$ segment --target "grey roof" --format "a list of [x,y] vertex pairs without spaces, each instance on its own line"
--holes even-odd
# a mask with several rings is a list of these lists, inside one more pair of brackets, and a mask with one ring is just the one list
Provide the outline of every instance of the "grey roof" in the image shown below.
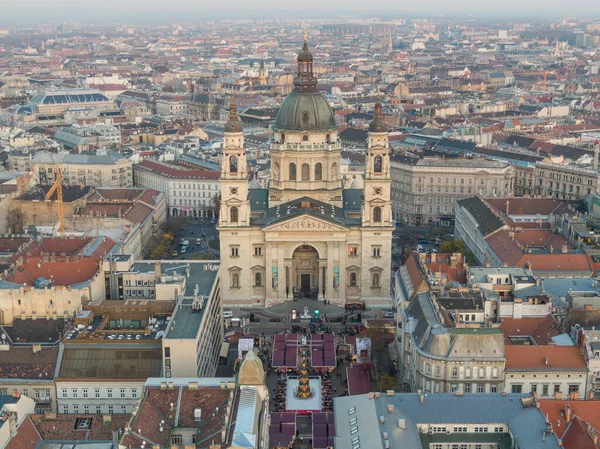
[[242,448],[257,448],[257,440],[256,429],[257,425],[256,420],[257,416],[256,409],[258,399],[257,395],[257,391],[255,387],[245,386],[241,387],[237,418],[234,430],[233,437],[232,446]]
[[457,201],[456,204],[466,209],[473,217],[476,221],[480,232],[482,236],[486,236],[492,232],[502,227],[504,224],[501,219],[496,216],[479,197],[472,197]]
[[327,203],[322,202],[309,197],[302,197],[280,205],[268,208],[264,217],[258,218],[252,218],[252,225],[258,225],[267,226],[296,217],[303,215],[307,215],[326,220],[341,226],[359,226],[363,223],[360,217],[349,217],[346,210]]
[[309,91],[305,92],[294,89],[286,98],[279,109],[273,128],[277,130],[292,131],[315,131],[324,132],[336,129],[336,127],[333,110],[327,101],[321,93],[317,91]]
[[346,211],[361,211],[362,205],[363,189],[346,189],[342,191],[343,201],[343,209]]
[[419,160],[416,164],[418,166],[447,167],[458,167],[481,168],[490,168],[499,169],[508,167],[508,164],[498,161],[479,159],[442,158],[435,157],[427,157]]
[[405,331],[411,334],[414,344],[418,350],[426,354],[430,357],[459,359],[504,359],[504,352],[503,337],[500,328],[447,328],[442,325],[434,308],[430,293],[426,292],[417,295],[406,310],[407,320]]
[[596,292],[600,293],[600,287],[595,279],[587,277],[589,278],[554,278],[542,279],[542,285],[546,293],[547,294],[552,297],[553,306],[564,308],[568,307],[567,306],[563,298],[566,298],[569,293],[578,292]]
[[473,282],[478,284],[483,283],[488,283],[486,276],[489,274],[501,274],[514,277],[517,276],[523,277],[525,276],[530,277],[531,282],[535,283],[535,278],[531,277],[529,269],[522,267],[468,267],[468,275],[473,275]]
[[6,405],[10,404],[14,404],[18,402],[18,398],[15,398],[11,395],[0,395],[0,410]]
[[558,438],[554,432],[544,436],[544,431],[546,424],[544,415],[536,408],[524,410],[508,422],[511,432],[515,441],[520,448],[533,449],[559,449],[563,445],[559,445]]
[[[424,394],[422,403],[418,394],[409,393],[388,395],[382,392],[380,396],[370,399],[368,394],[335,398],[334,403],[336,435],[334,447],[353,448],[352,439],[358,437],[360,447],[367,449],[379,449],[383,447],[383,432],[387,433],[389,437],[390,449],[421,448],[418,425],[442,424],[447,425],[475,424],[490,425],[499,424],[508,425],[520,448],[558,449],[557,439],[548,436],[542,441],[542,432],[546,427],[544,416],[539,409],[525,405],[523,401],[530,402],[530,394],[465,394],[460,396],[450,393]],[[405,428],[398,427],[399,420],[404,420]],[[384,417],[384,422],[380,423],[379,416]],[[389,405],[393,405],[393,412],[388,409]],[[356,417],[356,422],[350,421]]]
[[[217,279],[218,271],[211,271],[206,269],[208,265],[218,266],[218,263],[187,261],[188,262],[178,261],[177,262],[161,263],[161,273],[169,275],[176,273],[182,275],[187,275],[187,270],[189,266],[189,275],[186,279],[186,287],[184,293],[184,298],[178,304],[172,317],[172,321],[177,322],[175,326],[170,325],[163,338],[166,339],[184,339],[195,338],[201,325],[205,315],[205,311],[209,308],[209,302],[211,299],[211,292]],[[134,272],[145,272],[147,273],[155,271],[155,262],[149,263],[142,262],[134,264],[130,270]],[[194,301],[194,292],[198,286],[198,296],[204,297],[204,306],[200,309],[194,309],[192,305]]]
[[59,153],[52,153],[45,151],[38,151],[33,158],[32,163],[59,164],[63,163],[89,165],[112,165],[116,163],[116,161],[126,159],[123,155],[117,152],[110,152],[105,155],[69,154]]
[[248,193],[248,197],[250,202],[250,207],[252,211],[266,211],[268,208],[268,189],[250,189]]

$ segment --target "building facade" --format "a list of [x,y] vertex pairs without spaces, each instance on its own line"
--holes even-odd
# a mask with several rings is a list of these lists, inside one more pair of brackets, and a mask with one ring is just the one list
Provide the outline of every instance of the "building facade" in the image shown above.
[[221,283],[225,304],[270,306],[300,297],[309,297],[330,301],[341,306],[349,302],[360,302],[374,306],[390,305],[391,238],[393,227],[391,214],[388,134],[379,102],[369,132],[365,179],[353,184],[352,189],[344,189],[340,172],[341,147],[332,109],[325,99],[316,89],[317,79],[313,72],[312,54],[305,43],[298,56],[298,71],[294,89],[281,106],[273,128],[274,136],[270,149],[271,163],[271,181],[268,189],[248,189],[248,175],[243,131],[234,103],[231,108],[229,120],[225,126],[221,179],[221,208],[218,227],[221,245]]
[[215,171],[201,170],[191,170],[181,166],[173,166],[149,160],[145,160],[134,166],[135,185],[154,189],[164,193],[167,200],[167,208],[169,216],[181,216],[210,218],[215,217],[216,207],[218,203],[220,173]]
[[440,319],[435,301],[429,293],[421,293],[415,297],[404,313],[401,338],[401,357],[404,383],[410,387],[412,391],[420,390],[431,393],[501,393],[503,387],[505,362],[503,336],[500,327],[484,327],[479,325],[455,327],[445,326]]
[[535,171],[535,180],[534,195],[545,198],[550,198],[572,200],[580,199],[590,195],[599,193],[600,183],[600,176],[598,172],[594,170],[567,164],[555,164],[546,162],[536,164]]
[[512,196],[515,171],[513,167],[501,162],[495,161],[471,159],[456,159],[428,158],[420,159],[397,156],[391,159],[392,195],[392,209],[394,219],[413,225],[437,223],[450,225],[453,221],[455,212],[455,201],[475,195],[486,197]]
[[50,185],[54,184],[57,167],[61,172],[63,185],[75,185],[95,187],[133,187],[132,162],[119,153],[111,152],[105,155],[66,154],[62,153],[58,154],[42,151],[35,154],[31,163],[34,181],[38,185]]

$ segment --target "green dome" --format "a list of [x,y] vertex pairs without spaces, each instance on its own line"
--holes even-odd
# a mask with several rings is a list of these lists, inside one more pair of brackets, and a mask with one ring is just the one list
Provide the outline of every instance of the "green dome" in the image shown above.
[[279,110],[276,118],[274,127],[276,130],[291,131],[310,131],[325,132],[336,128],[333,110],[327,101],[321,93],[317,91],[301,91],[295,88],[287,97],[282,104]]

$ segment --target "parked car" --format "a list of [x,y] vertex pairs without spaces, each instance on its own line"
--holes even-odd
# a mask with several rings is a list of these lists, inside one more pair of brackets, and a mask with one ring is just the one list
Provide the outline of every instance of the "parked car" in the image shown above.
[[384,318],[393,319],[394,317],[394,312],[392,311],[387,311],[388,312],[385,312],[384,316],[386,317]]
[[422,252],[424,249],[422,245],[420,243],[416,248],[417,252]]
[[223,317],[226,318],[232,318],[233,316],[233,312],[230,310],[224,310],[223,313]]

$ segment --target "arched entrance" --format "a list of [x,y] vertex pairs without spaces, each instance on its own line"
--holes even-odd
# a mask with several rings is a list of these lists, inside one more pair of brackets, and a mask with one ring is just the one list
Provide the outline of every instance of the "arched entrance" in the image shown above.
[[294,298],[308,298],[317,299],[319,286],[319,255],[316,249],[310,245],[302,245],[295,250],[292,256],[292,271],[291,278],[293,285]]

